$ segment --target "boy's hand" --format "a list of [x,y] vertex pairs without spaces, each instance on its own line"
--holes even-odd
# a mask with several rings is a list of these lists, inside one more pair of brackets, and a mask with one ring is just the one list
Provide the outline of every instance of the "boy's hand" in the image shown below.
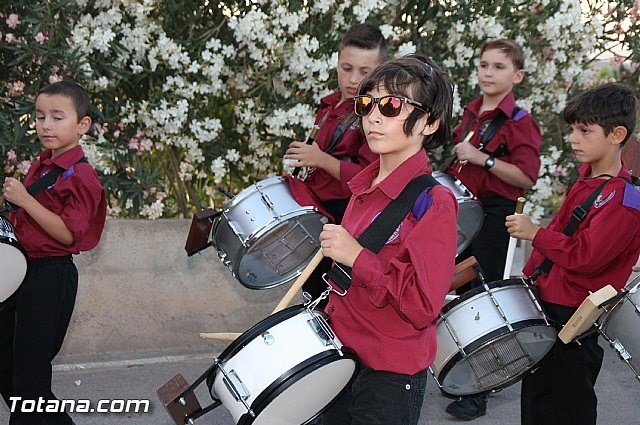
[[289,146],[285,153],[285,159],[295,160],[299,161],[296,166],[301,167],[311,167],[322,168],[323,161],[328,154],[322,151],[315,142],[311,145],[301,142],[292,142]]
[[3,194],[6,200],[22,208],[26,202],[32,197],[27,191],[24,185],[20,181],[16,179],[11,177],[7,177],[4,181],[3,186]]
[[512,237],[525,240],[533,240],[537,233],[540,227],[534,224],[526,214],[507,215],[505,224],[510,235]]
[[357,257],[363,248],[356,239],[351,236],[341,225],[325,224],[323,230],[320,234],[320,243],[324,257],[330,257],[335,261],[343,264],[349,267],[352,267]]
[[463,142],[455,145],[453,149],[454,154],[456,154],[459,161],[467,161],[472,164],[479,165],[483,165],[487,155],[478,150],[475,146],[468,142]]

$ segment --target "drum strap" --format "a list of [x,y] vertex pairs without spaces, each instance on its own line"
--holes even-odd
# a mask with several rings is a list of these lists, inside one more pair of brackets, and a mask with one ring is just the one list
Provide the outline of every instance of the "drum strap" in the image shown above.
[[[592,192],[582,204],[575,207],[572,213],[572,217],[563,232],[565,235],[570,236],[576,231],[580,223],[586,216],[589,210],[602,191],[609,179],[606,180]],[[533,281],[540,275],[547,276],[554,263],[548,259],[546,257],[541,264],[535,268],[529,279]]]
[[[58,177],[66,171],[63,167],[56,167],[30,185],[26,188],[28,193],[33,196],[48,187],[54,184]],[[1,211],[14,212],[18,210],[18,206],[7,201],[5,201],[5,205],[0,208]],[[88,162],[84,156],[75,164],[83,162]]]
[[[409,212],[419,196],[426,189],[440,184],[432,175],[426,174],[415,178],[407,184],[398,197],[390,202],[383,210],[363,232],[357,240],[364,247],[376,253],[381,249]],[[336,262],[330,270],[326,273],[326,277],[330,279],[345,292],[351,284],[351,268]]]

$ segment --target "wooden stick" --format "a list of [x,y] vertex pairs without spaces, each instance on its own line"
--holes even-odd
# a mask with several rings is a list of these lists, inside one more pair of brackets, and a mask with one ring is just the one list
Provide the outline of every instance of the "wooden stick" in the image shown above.
[[476,268],[478,263],[475,257],[472,256],[455,265],[454,274],[452,282],[450,288],[450,292],[455,290],[477,277]]
[[236,339],[242,334],[238,333],[230,332],[226,332],[206,333],[204,332],[199,334],[200,338],[205,339],[214,339],[234,341]]
[[314,256],[305,268],[301,274],[296,280],[275,308],[272,313],[273,314],[278,312],[282,310],[288,306],[311,274],[320,263],[324,257],[322,253],[322,249],[318,249],[318,250]]
[[[508,247],[505,263],[505,268],[503,274],[503,279],[509,279],[511,276],[511,270],[515,253],[517,238],[510,237]],[[519,197],[516,204],[515,214],[520,216],[523,212],[526,199],[523,197]]]

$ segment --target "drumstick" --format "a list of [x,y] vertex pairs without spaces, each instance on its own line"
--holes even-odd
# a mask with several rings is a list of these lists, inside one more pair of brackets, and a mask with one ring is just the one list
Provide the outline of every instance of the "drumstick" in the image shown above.
[[301,274],[292,285],[291,287],[278,304],[273,311],[272,314],[276,313],[282,310],[288,306],[298,291],[303,285],[315,269],[323,259],[322,249],[319,249],[309,263],[305,268]]
[[[462,141],[461,143],[466,143],[470,142],[471,138],[473,137],[474,133],[473,131],[469,131],[469,132]],[[460,165],[458,171],[459,172],[461,171],[462,167],[468,163],[468,160],[463,160],[459,163]],[[457,159],[457,155],[455,155],[454,159],[452,162],[452,163],[456,161]]]
[[[504,272],[503,275],[503,279],[509,279],[513,262],[513,257],[514,257],[517,238],[510,237],[509,242],[506,259]],[[519,197],[516,204],[515,214],[519,215],[523,213],[524,206],[526,199],[522,197]]]
[[[2,194],[0,194],[0,209],[4,204],[5,200],[5,196]],[[15,171],[12,177],[17,180],[20,175],[21,174],[20,171]]]
[[200,338],[205,339],[209,339],[228,340],[232,341],[236,339],[241,335],[240,333],[228,332],[206,333],[204,332],[199,334]]

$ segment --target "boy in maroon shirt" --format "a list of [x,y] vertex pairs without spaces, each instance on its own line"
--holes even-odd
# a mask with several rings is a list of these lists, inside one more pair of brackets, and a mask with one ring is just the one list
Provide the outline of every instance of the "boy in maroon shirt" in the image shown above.
[[[448,140],[453,88],[446,74],[431,60],[414,55],[388,61],[371,72],[362,82],[355,100],[354,110],[371,150],[380,157],[348,182],[353,193],[341,225],[326,224],[320,236],[322,251],[325,256],[351,268],[350,284],[344,297],[332,292],[325,310],[335,333],[344,345],[355,351],[359,362],[358,371],[350,387],[322,417],[322,425],[418,424],[429,367],[436,355],[436,322],[453,276],[457,240],[456,233],[457,202],[451,191],[440,184],[423,190],[406,216],[377,253],[361,245],[357,239],[389,203],[396,199],[411,180],[432,172],[425,149],[439,146]],[[331,280],[332,287],[340,294],[344,291]]]
[[[89,94],[80,86],[68,80],[50,84],[40,91],[35,103],[36,130],[40,141],[45,149],[29,169],[23,184],[14,178],[5,178],[3,188],[4,198],[19,208],[12,217],[18,239],[28,254],[28,272],[19,290],[0,306],[0,393],[9,406],[17,405],[10,418],[11,425],[72,424],[70,416],[66,412],[44,413],[22,413],[21,408],[23,401],[56,400],[51,388],[52,369],[51,362],[61,348],[74,307],[78,282],[77,270],[72,260],[72,255],[95,248],[100,238],[106,218],[106,197],[96,172],[85,160],[79,140],[91,127]],[[49,172],[59,168],[63,169],[54,184],[32,196],[25,188]]]
[[[484,221],[478,234],[465,251],[458,256],[458,262],[473,255],[477,260],[487,282],[502,280],[504,272],[509,236],[504,227],[505,217],[515,211],[516,200],[532,187],[537,179],[540,166],[539,154],[541,142],[541,136],[537,123],[531,115],[516,106],[513,87],[524,79],[524,54],[521,47],[512,40],[501,39],[486,42],[481,48],[477,76],[482,95],[471,101],[465,108],[461,123],[453,132],[454,150],[457,159],[446,171],[457,178],[478,198],[484,209]],[[465,420],[472,420],[486,413],[487,396],[459,399],[449,404],[446,411],[452,415]],[[459,295],[479,285],[479,281],[475,280],[458,290]],[[499,119],[505,120],[497,129],[492,128]],[[472,130],[474,134],[468,142],[462,142]],[[487,141],[488,135],[495,131],[494,135]]]
[[[564,111],[564,119],[570,126],[570,145],[577,159],[583,164],[579,170],[579,178],[569,191],[559,210],[546,228],[539,228],[525,215],[509,215],[506,220],[506,226],[511,236],[532,241],[533,252],[523,271],[526,276],[535,276],[542,305],[559,331],[588,295],[610,283],[617,291],[623,288],[640,253],[640,239],[637,232],[640,227],[640,192],[630,182],[630,175],[621,159],[621,149],[635,129],[637,101],[632,89],[612,82],[583,93],[570,100]],[[521,403],[522,425],[596,425],[597,399],[594,388],[603,360],[603,350],[598,344],[596,333],[566,345],[559,339],[534,373],[526,376],[522,382]],[[576,207],[580,206],[597,190],[602,190],[590,206],[583,209],[588,212],[570,237],[564,233]],[[543,272],[539,269],[545,258],[551,261],[551,268]]]
[[[387,58],[387,43],[379,29],[372,24],[354,24],[345,34],[341,41],[338,52],[337,74],[339,90],[323,98],[320,103],[315,122],[319,129],[313,144],[309,145],[302,142],[292,142],[285,154],[285,159],[294,161],[295,165],[302,168],[301,178],[287,176],[293,196],[299,204],[316,206],[322,213],[328,213],[336,224],[340,224],[351,193],[347,185],[348,181],[366,166],[378,157],[370,151],[363,134],[360,130],[343,119],[353,111],[353,97],[362,79]],[[324,260],[305,283],[303,289],[313,299],[317,298],[326,287],[326,283],[321,279],[322,274],[327,271],[331,264],[329,260]]]

